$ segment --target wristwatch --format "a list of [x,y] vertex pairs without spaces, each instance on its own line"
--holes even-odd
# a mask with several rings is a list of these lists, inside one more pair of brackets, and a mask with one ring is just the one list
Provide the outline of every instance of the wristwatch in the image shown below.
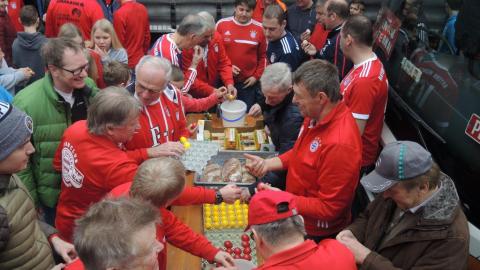
[[219,204],[223,202],[223,197],[219,190],[217,190],[215,194],[215,204]]

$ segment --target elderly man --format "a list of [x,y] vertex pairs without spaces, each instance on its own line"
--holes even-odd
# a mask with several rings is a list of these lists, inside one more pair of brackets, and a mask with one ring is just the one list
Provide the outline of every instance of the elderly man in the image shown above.
[[[203,55],[203,49],[198,44],[207,44],[212,38],[214,34],[214,27],[209,29],[208,23],[204,18],[198,15],[187,15],[181,22],[174,33],[166,34],[163,35],[157,39],[149,53],[151,55],[157,56],[169,60],[172,64],[185,70],[185,77],[187,79],[182,89],[182,92],[188,92],[195,80],[197,75],[197,65]],[[194,56],[191,61],[191,65],[186,65],[183,60],[182,55],[183,50],[191,49],[194,48]]]
[[28,157],[36,151],[30,141],[33,127],[32,118],[8,103],[0,102],[0,229],[0,269],[29,269],[50,270],[54,263],[50,243],[58,254],[62,256],[63,260],[68,263],[72,260],[70,256],[75,256],[73,245],[65,242],[58,237],[54,228],[38,220],[33,202],[26,188],[15,173],[27,167]]
[[[162,58],[151,56],[144,56],[139,62],[136,67],[137,79],[135,83],[135,97],[140,101],[142,108],[139,121],[140,125],[140,129],[134,134],[132,140],[126,144],[126,148],[130,151],[129,155],[137,160],[143,160],[149,157],[164,156],[181,156],[185,150],[183,146],[179,141],[181,136],[189,137],[190,133],[186,127],[186,122],[182,102],[180,97],[181,93],[173,86],[169,83],[172,70],[170,62]],[[190,187],[186,189],[186,196],[191,196],[198,198],[207,198],[205,203],[211,203],[224,201],[232,202],[240,196],[241,189],[229,185],[217,191],[198,187],[194,188]]]
[[286,12],[287,16],[287,28],[298,41],[300,41],[301,35],[306,32],[308,33],[312,33],[315,27],[316,19],[315,4],[313,0],[297,0],[290,6],[289,6]]
[[[295,72],[293,80],[293,103],[297,105],[301,113],[305,118],[298,138],[292,149],[277,157],[266,159],[251,155],[247,155],[247,167],[254,175],[262,176],[269,171],[288,169],[286,184],[286,191],[293,194],[299,212],[305,219],[306,231],[309,237],[318,241],[324,238],[333,236],[350,223],[350,209],[355,189],[357,185],[361,161],[361,141],[358,129],[350,111],[341,99],[337,69],[331,64],[323,60],[312,60],[305,63]],[[277,189],[261,183],[259,189]]]
[[313,241],[304,239],[305,231],[303,219],[298,213],[298,208],[296,204],[294,196],[289,193],[281,191],[263,191],[256,194],[252,199],[249,205],[248,220],[248,227],[251,231],[251,235],[256,243],[257,254],[265,261],[256,269],[260,270],[289,269],[321,269],[344,270],[352,270],[357,269],[352,254],[336,240],[328,239],[321,241],[318,245]]
[[[264,121],[276,150],[281,154],[285,153],[293,147],[298,137],[298,134],[303,122],[303,118],[298,108],[292,101],[294,94],[292,90],[292,74],[287,64],[283,63],[276,63],[266,67],[265,71],[260,79],[262,91],[265,101],[254,105],[248,114],[255,116],[259,115],[263,112]],[[277,171],[275,172],[270,172],[261,180],[270,184],[275,187],[285,190],[286,171]]]
[[267,60],[271,64],[279,62],[283,62],[288,64],[293,72],[301,65],[306,56],[301,49],[296,39],[289,31],[285,30],[286,24],[286,14],[279,5],[270,5],[264,11],[262,24],[265,36],[268,40],[267,53]]
[[91,206],[84,216],[76,221],[74,243],[80,259],[67,266],[65,270],[99,270],[116,269],[120,270],[135,269],[142,269],[155,270],[159,268],[157,257],[158,253],[163,250],[164,246],[156,237],[157,225],[162,222],[158,212],[151,204],[137,199],[128,199],[123,197],[116,199],[105,199]]
[[386,145],[380,155],[375,170],[361,180],[362,185],[369,191],[377,193],[382,192],[368,207],[366,211],[345,230],[338,234],[337,239],[351,250],[360,269],[429,269],[448,270],[467,269],[467,265],[469,242],[469,232],[466,218],[461,209],[458,195],[453,180],[441,172],[438,166],[432,159],[431,154],[415,142],[405,141],[398,141]]
[[[222,37],[219,33],[215,31],[215,21],[212,15],[205,11],[202,11],[197,14],[206,22],[206,31],[212,34],[211,38],[206,39],[198,44],[201,48],[201,57],[198,65],[197,66],[197,77],[192,86],[191,93],[197,97],[204,97],[213,93],[215,88],[220,82],[225,85],[230,95],[237,96],[237,90],[234,85],[232,64],[228,56],[222,41]],[[189,71],[185,69],[191,62],[195,62],[195,51],[192,49],[187,49],[183,55],[184,64],[183,68],[185,73]]]
[[76,43],[70,40],[55,38],[50,40],[43,46],[42,55],[48,71],[44,77],[33,83],[16,95],[14,99],[14,104],[31,116],[35,124],[32,136],[32,141],[37,150],[30,158],[29,167],[18,174],[26,186],[38,207],[44,212],[47,223],[54,225],[55,210],[60,189],[61,177],[53,168],[51,164],[56,149],[63,133],[66,128],[76,121],[86,119],[88,106],[97,89],[93,81],[87,77],[88,61],[84,50]]
[[138,166],[136,161],[130,158],[124,150],[124,144],[131,139],[135,131],[139,128],[138,119],[140,108],[137,100],[124,89],[116,87],[108,87],[97,95],[90,106],[87,120],[78,121],[66,130],[55,154],[54,165],[55,169],[62,172],[62,184],[55,223],[61,238],[67,241],[71,241],[74,224],[74,220],[82,216],[91,204],[97,202],[113,188],[122,183],[132,181]]
[[317,50],[312,43],[305,41],[302,42],[302,49],[308,54],[318,59],[323,59],[335,64],[339,72],[339,79],[341,80],[349,72],[353,65],[350,61],[345,58],[342,51],[339,47],[340,31],[343,24],[349,15],[348,3],[344,0],[328,0],[325,5],[326,16],[321,20],[326,30],[329,31],[327,38],[327,42],[321,50]]

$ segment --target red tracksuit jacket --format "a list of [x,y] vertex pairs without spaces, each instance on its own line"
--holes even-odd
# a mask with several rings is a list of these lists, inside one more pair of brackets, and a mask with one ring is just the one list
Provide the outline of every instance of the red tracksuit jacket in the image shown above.
[[[224,85],[233,85],[234,83],[232,71],[232,66],[224,48],[221,35],[219,33],[215,32],[214,36],[207,46],[204,58],[199,63],[197,67],[197,76],[193,83],[190,91],[194,96],[203,97],[210,95],[213,91],[220,78]],[[193,49],[189,49],[182,52],[182,56],[183,64],[182,68],[186,74],[193,58]],[[186,79],[187,75],[185,75]]]

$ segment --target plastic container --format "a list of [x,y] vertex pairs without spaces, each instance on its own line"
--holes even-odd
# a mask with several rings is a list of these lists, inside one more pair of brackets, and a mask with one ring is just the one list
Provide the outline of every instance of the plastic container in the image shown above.
[[224,127],[240,127],[244,126],[246,112],[247,106],[243,101],[239,100],[232,101],[227,101],[223,102],[220,106],[221,116]]

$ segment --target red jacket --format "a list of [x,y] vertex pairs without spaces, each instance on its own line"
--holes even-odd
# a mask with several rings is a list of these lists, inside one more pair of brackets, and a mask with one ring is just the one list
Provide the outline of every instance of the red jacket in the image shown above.
[[326,42],[329,31],[325,30],[323,24],[319,23],[317,23],[309,40],[309,42],[313,44],[317,50],[321,50],[324,46]]
[[[198,63],[197,70],[197,76],[191,88],[191,93],[195,96],[200,97],[204,97],[209,95],[213,92],[215,87],[220,78],[224,85],[233,85],[234,83],[231,63],[227,55],[222,42],[222,38],[219,33],[215,32],[213,39],[209,43],[206,50],[206,57],[207,61],[205,62],[205,57]],[[182,68],[186,74],[193,58],[193,49],[183,50],[182,54],[183,64]]]
[[61,26],[65,23],[73,23],[78,26],[83,35],[86,40],[90,40],[90,33],[93,26],[96,21],[105,18],[101,7],[96,0],[70,0],[66,1],[62,0],[52,0],[48,7],[45,26],[45,35],[48,37],[56,37],[58,34]]
[[12,23],[11,19],[8,14],[4,11],[0,11],[0,47],[4,53],[5,55],[4,57],[8,65],[10,66],[13,64],[12,57],[12,46],[17,34],[14,26]]
[[357,125],[349,110],[343,102],[339,102],[335,108],[318,123],[314,124],[310,118],[305,118],[304,123],[300,131],[299,136],[293,148],[287,152],[279,156],[284,168],[288,170],[286,182],[286,190],[294,195],[299,209],[299,213],[304,217],[307,234],[318,236],[327,236],[338,232],[350,223],[350,210],[360,171],[362,144]]
[[147,10],[144,5],[135,1],[125,1],[121,6],[114,14],[113,24],[117,35],[124,48],[127,50],[129,67],[133,69],[139,61],[147,52],[150,45],[150,28],[148,14]]
[[357,270],[353,254],[343,245],[337,241],[332,239],[326,239],[317,244],[311,240],[307,240],[301,244],[295,247],[275,254],[270,257],[261,265],[256,270],[272,270],[276,269],[281,270],[319,269],[340,270]]
[[267,41],[264,35],[262,26],[259,22],[252,20],[246,24],[241,24],[235,20],[233,16],[218,21],[216,30],[222,37],[222,41],[228,56],[232,64],[240,68],[240,74],[234,78],[236,82],[243,82],[247,79],[252,76],[259,80],[266,66],[266,53]]
[[182,95],[182,100],[185,110],[186,113],[193,112],[200,112],[207,111],[214,106],[219,103],[220,100],[218,98],[216,94],[217,93],[213,93],[208,96],[209,97],[201,98],[194,98],[187,95]]
[[66,241],[71,242],[74,225],[74,220],[82,216],[91,204],[99,201],[113,188],[123,183],[133,181],[138,166],[135,160],[130,159],[126,152],[121,150],[115,143],[103,136],[92,135],[88,131],[86,121],[82,120],[75,123],[65,130],[60,143],[57,149],[53,163],[54,168],[62,173],[62,177],[61,190],[57,207],[55,225],[59,232],[59,236]]
[[[257,2],[254,10],[252,16],[253,19],[259,22],[262,22],[263,20],[263,15],[265,8],[263,4],[263,0],[257,0]],[[280,0],[276,0],[276,4],[277,4],[281,7],[284,12],[287,10],[287,6]]]
[[[161,223],[157,227],[157,239],[163,243],[165,247],[158,255],[159,267],[160,270],[165,270],[167,262],[167,250],[166,242],[167,242],[178,248],[188,252],[196,256],[204,258],[212,262],[217,252],[218,254],[219,249],[213,246],[207,238],[202,235],[195,232],[176,217],[174,214],[163,207],[159,208],[161,216]],[[131,183],[125,183],[113,189],[108,195],[114,197],[128,196],[131,185]],[[190,201],[195,203],[195,200]],[[203,198],[204,201],[207,198]]]
[[22,8],[24,5],[24,1],[22,0],[9,0],[8,5],[8,13],[15,28],[17,32],[21,32],[24,31],[24,28],[19,19],[20,19],[20,12]]

